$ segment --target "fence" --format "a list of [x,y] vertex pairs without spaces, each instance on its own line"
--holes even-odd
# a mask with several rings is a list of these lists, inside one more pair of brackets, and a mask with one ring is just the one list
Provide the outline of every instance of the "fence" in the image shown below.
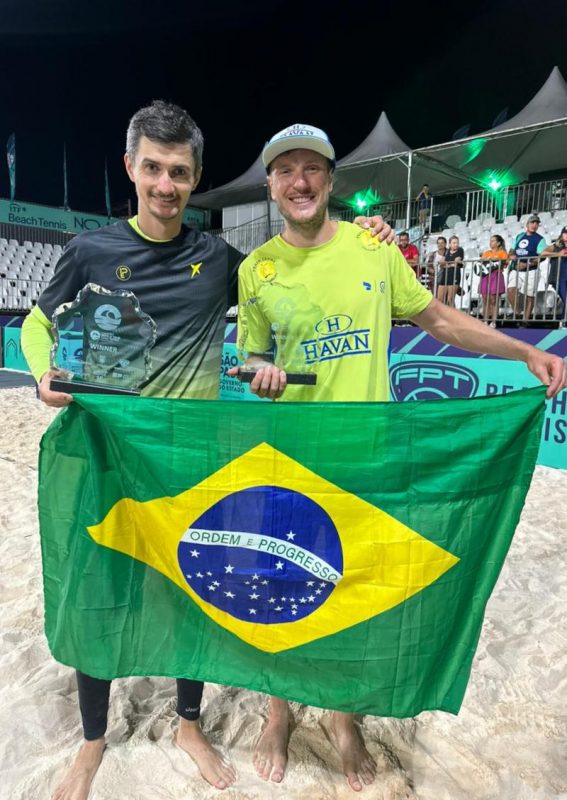
[[75,234],[62,231],[27,226],[16,224],[0,222],[0,238],[4,238],[8,240],[16,240],[20,243],[27,241],[42,243],[60,244],[63,248]]
[[553,325],[567,328],[567,257],[561,258],[537,258],[521,261],[498,262],[480,259],[469,259],[456,266],[452,263],[437,267],[422,263],[416,270],[420,281],[429,288],[439,300],[472,315],[494,324],[543,322],[546,326]]

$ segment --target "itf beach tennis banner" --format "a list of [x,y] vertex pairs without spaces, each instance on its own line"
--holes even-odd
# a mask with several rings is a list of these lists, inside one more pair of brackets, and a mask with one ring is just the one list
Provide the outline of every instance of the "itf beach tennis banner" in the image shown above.
[[239,686],[326,708],[405,718],[431,708],[458,713],[465,691],[485,609],[516,528],[535,464],[544,411],[544,389],[538,388],[501,397],[437,402],[362,404],[254,404],[80,395],[52,424],[41,443],[39,493],[47,639],[55,658],[92,676],[106,679],[129,675],[169,675]]

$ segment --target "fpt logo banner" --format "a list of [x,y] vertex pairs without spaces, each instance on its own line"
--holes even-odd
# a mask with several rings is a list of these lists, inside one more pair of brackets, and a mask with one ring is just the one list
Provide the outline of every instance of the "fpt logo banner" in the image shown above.
[[373,505],[334,484],[265,442],[237,457],[192,488],[176,496],[139,502],[127,497],[117,502],[100,523],[87,529],[97,543],[132,556],[161,572],[188,595],[213,621],[257,649],[274,653],[311,642],[362,622],[390,609],[427,587],[457,563],[459,559]]
[[471,369],[454,363],[437,359],[435,360],[403,360],[398,364],[390,368],[390,384],[392,397],[397,401],[459,398],[470,398],[476,395],[479,387],[478,375]]
[[[503,394],[538,385],[538,381],[521,362],[480,357],[458,359],[453,357],[439,358],[402,353],[392,353],[390,360],[390,388],[392,400],[402,401],[432,399],[465,398]],[[567,389],[546,403],[546,413],[537,463],[556,468],[567,469]]]

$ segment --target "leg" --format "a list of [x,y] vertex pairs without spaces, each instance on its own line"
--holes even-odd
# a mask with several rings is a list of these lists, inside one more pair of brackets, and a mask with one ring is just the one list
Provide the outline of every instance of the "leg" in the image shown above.
[[534,305],[534,297],[526,294],[524,304],[524,313],[523,318],[525,322],[531,318]]
[[233,784],[236,779],[236,771],[208,741],[201,730],[200,721],[200,705],[204,686],[203,682],[184,679],[177,679],[178,700],[177,705],[177,712],[181,718],[176,738],[177,745],[189,755],[196,765],[202,777],[210,784],[218,789],[224,789]]
[[283,780],[287,764],[290,720],[290,711],[287,701],[276,697],[270,697],[270,703],[268,719],[256,744],[253,760],[258,775],[265,780],[271,780],[278,783]]
[[447,305],[450,306],[455,307],[455,300],[456,292],[458,287],[454,285],[447,287]]
[[483,312],[483,317],[486,322],[489,318],[489,295],[485,294],[482,294]]
[[331,722],[331,730],[335,737],[338,749],[342,759],[343,770],[351,789],[358,792],[362,790],[364,784],[369,785],[375,780],[377,767],[376,763],[365,747],[361,734],[355,724],[353,714],[340,712],[333,712]]
[[85,741],[61,784],[54,793],[52,800],[87,800],[92,782],[101,762],[105,746],[104,736],[106,731],[110,685],[110,681],[99,680],[83,674],[77,671],[77,680],[79,696],[79,704],[82,718]]

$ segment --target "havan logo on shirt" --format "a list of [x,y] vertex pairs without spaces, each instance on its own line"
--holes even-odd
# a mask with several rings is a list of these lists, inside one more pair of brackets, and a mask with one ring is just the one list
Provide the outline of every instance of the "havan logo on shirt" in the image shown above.
[[353,320],[349,315],[339,314],[325,317],[315,325],[316,338],[305,340],[301,342],[305,358],[305,363],[308,364],[341,358],[346,356],[371,354],[371,350],[369,345],[370,329],[350,330]]

